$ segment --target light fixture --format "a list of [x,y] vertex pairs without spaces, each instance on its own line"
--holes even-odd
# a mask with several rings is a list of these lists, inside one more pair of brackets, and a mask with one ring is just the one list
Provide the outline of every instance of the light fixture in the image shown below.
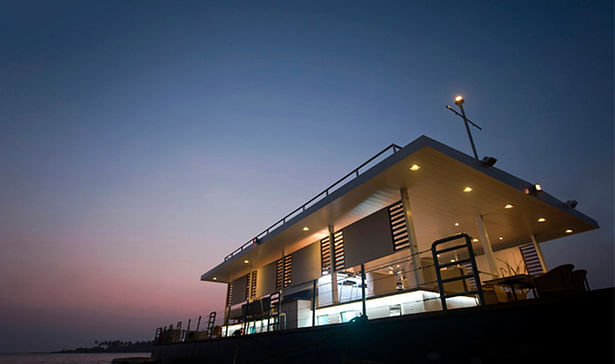
[[217,281],[217,277],[213,277],[214,282],[216,279]]
[[566,203],[569,207],[574,208],[577,206],[577,201],[575,200],[570,200],[566,201]]
[[539,223],[546,222],[546,218],[542,217],[538,218],[537,220]]
[[456,222],[457,223],[454,223],[455,226],[459,226],[460,224]]
[[506,209],[510,209],[514,207],[514,205],[509,203],[510,204],[507,204],[503,207]]
[[464,103],[464,98],[460,95],[459,95],[455,97],[455,103],[456,105],[460,105]]
[[246,259],[243,261],[245,264],[249,264],[250,263],[248,259]]
[[573,233],[573,229],[572,229],[569,228],[565,230],[566,231],[564,232],[568,234]]
[[450,261],[451,263],[456,261],[454,260],[456,259],[451,259]]
[[310,230],[309,227],[305,226],[301,229],[304,231],[309,231]]
[[497,159],[493,157],[487,156],[485,156],[481,161],[482,164],[489,167],[493,166],[497,161]]
[[478,240],[480,239],[475,238],[471,241],[476,242],[480,241]]
[[412,164],[410,168],[411,171],[418,171],[421,167],[420,165],[416,164]]
[[500,236],[498,239],[501,240],[505,239],[504,238]]
[[468,186],[466,186],[463,191],[466,192],[471,192],[473,191],[472,187]]
[[328,270],[325,270],[321,273],[324,275],[322,276],[327,275],[329,274]]

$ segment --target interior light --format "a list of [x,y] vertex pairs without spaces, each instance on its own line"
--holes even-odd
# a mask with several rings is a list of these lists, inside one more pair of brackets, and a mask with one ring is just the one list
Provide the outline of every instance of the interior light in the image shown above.
[[325,270],[321,273],[324,275],[328,275],[329,274],[328,270]]
[[413,164],[410,168],[411,171],[416,171],[420,169],[422,167],[417,164]]
[[468,186],[466,186],[463,191],[466,192],[471,192],[473,191],[472,187]]
[[454,223],[455,226],[459,226],[459,223],[455,222],[457,223]]
[[456,261],[454,260],[456,259],[451,259],[450,261],[451,263]]
[[246,258],[243,262],[246,264],[250,263],[249,262],[248,258],[247,260]]
[[503,240],[503,236],[502,238],[500,235],[499,240]]
[[571,228],[567,229],[566,228],[565,233],[569,234],[573,232],[573,229],[569,229]]
[[309,227],[305,226],[301,229],[304,231],[309,231]]
[[213,277],[214,282],[216,279],[217,281],[217,277]]
[[542,217],[538,218],[537,220],[539,223],[546,222],[546,218]]
[[476,242],[480,241],[478,240],[480,239],[475,238],[471,241]]
[[514,207],[514,205],[509,203],[510,204],[507,204],[503,207],[506,209],[510,209]]

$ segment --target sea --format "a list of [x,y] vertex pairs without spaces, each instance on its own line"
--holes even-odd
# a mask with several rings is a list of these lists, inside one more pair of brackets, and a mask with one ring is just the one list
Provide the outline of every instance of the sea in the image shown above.
[[0,364],[109,364],[112,360],[117,358],[138,357],[151,357],[151,353],[74,353],[69,354],[59,353],[37,353],[33,354],[0,354]]

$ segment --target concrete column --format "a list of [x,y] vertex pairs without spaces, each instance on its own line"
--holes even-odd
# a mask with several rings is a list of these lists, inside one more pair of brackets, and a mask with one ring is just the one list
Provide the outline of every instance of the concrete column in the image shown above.
[[330,264],[331,286],[332,304],[338,304],[339,302],[337,280],[337,275],[335,271],[335,261],[334,232],[334,228],[333,224],[328,226],[330,249]]
[[424,274],[423,274],[421,258],[419,252],[415,228],[413,222],[411,209],[408,192],[406,188],[401,188],[400,191],[402,204],[404,209],[405,222],[407,228],[409,243],[411,263],[411,267],[418,287],[421,287],[424,283]]
[[548,271],[545,259],[544,258],[540,247],[539,244],[536,239],[534,234],[531,234],[531,239],[536,251],[541,265],[544,273]]
[[494,253],[485,227],[482,215],[477,215],[475,218],[477,228],[479,233],[481,245],[482,245],[488,263],[490,274],[491,272],[494,278],[500,277],[499,276],[495,259]]

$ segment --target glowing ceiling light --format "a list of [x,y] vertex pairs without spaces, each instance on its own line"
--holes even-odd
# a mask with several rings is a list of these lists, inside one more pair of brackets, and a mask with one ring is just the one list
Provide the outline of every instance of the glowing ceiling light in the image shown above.
[[509,203],[510,204],[507,204],[503,207],[506,209],[510,209],[514,207],[514,205]]
[[475,238],[471,241],[476,242],[480,241],[478,240],[480,239]]
[[304,231],[309,231],[310,230],[309,227],[305,226],[301,229]]
[[413,164],[410,168],[411,171],[416,171],[420,169],[421,167],[421,166],[417,164]]
[[537,220],[539,223],[546,222],[546,218],[542,217],[538,218]]
[[472,187],[468,186],[466,186],[463,191],[467,193],[467,192],[471,192],[473,191]]
[[454,223],[455,226],[459,226],[460,224],[456,222],[457,223]]
[[246,258],[243,262],[246,264],[250,263],[249,262],[248,258],[247,260]]
[[213,277],[214,282],[216,279],[217,281],[217,277]]
[[573,231],[574,230],[569,228],[565,230],[565,233],[569,234],[573,232]]
[[500,236],[499,239],[499,240],[503,240],[504,238]]

